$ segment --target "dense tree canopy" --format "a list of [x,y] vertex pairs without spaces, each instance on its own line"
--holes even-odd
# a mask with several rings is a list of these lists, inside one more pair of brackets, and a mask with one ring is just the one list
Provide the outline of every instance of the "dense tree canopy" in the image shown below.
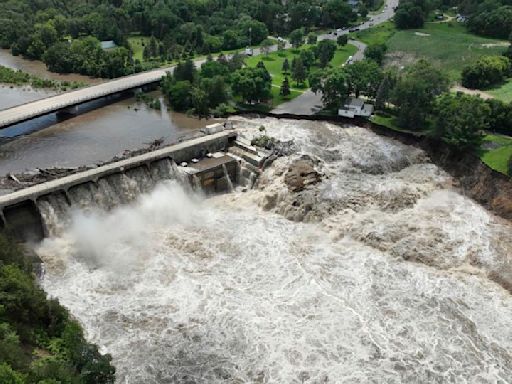
[[489,119],[490,109],[488,105],[480,98],[462,94],[452,95],[447,93],[439,97],[436,101],[434,111],[435,120],[434,131],[435,135],[450,145],[461,151],[473,150],[479,148],[482,142],[485,130],[489,128]]
[[[127,38],[134,35],[151,37],[148,42],[144,43],[142,55],[145,61],[159,58],[163,60],[184,59],[192,54],[216,53],[222,50],[238,49],[253,44],[261,44],[269,35],[280,36],[287,35],[294,30],[313,27],[341,27],[356,19],[356,15],[345,0],[293,0],[287,3],[276,0],[250,0],[246,1],[224,0],[68,0],[0,0],[0,46],[12,49],[13,54],[20,54],[33,59],[43,59],[52,71],[73,72],[112,77],[145,69],[150,63],[140,63],[133,60]],[[108,51],[101,51],[95,41],[113,40],[119,46]],[[91,56],[75,45],[87,45]],[[99,65],[90,64],[93,58]]]
[[86,342],[79,324],[71,319],[67,311],[55,300],[48,300],[43,290],[38,286],[33,277],[32,262],[24,256],[23,252],[17,245],[0,234],[0,382],[18,384],[55,383],[114,384],[114,369],[110,363],[111,356],[99,354],[97,347]]
[[397,121],[400,126],[410,129],[423,129],[426,123],[426,119],[431,112],[434,104],[435,98],[448,90],[449,82],[446,76],[439,70],[424,60],[420,60],[415,64],[408,68],[398,79],[391,96],[391,101],[397,106],[399,111]]

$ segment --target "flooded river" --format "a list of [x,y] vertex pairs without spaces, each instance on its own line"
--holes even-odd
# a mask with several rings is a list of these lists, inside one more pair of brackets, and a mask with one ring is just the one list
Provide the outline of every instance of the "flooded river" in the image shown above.
[[41,78],[51,79],[52,80],[73,82],[71,81],[81,82],[87,84],[97,84],[104,81],[104,79],[94,78],[77,74],[60,74],[48,71],[45,64],[41,61],[24,59],[22,56],[15,56],[11,55],[10,50],[0,49],[0,66],[2,66],[23,71]]
[[[168,143],[174,141],[178,138],[215,121],[216,120],[201,120],[168,110],[160,93],[156,91],[150,94],[161,99],[163,108],[159,111],[150,109],[142,103],[136,101],[134,97],[115,97],[93,102],[80,106],[78,116],[63,120],[52,114],[25,122],[0,131],[0,176],[13,172],[21,172],[38,168],[61,167],[74,167],[93,164],[109,160],[125,151],[143,148],[153,141],[162,138]],[[57,80],[78,81],[85,81],[92,84],[102,80],[88,78],[78,75],[58,75],[47,71],[43,63],[12,56],[7,50],[0,50],[0,65],[23,70],[32,74]],[[0,109],[4,109],[17,105],[54,95],[56,91],[35,89],[28,87],[13,87],[4,85],[0,90]]]
[[[270,136],[296,141],[297,153],[277,160],[264,174],[257,189],[204,199],[185,190],[175,181],[165,182],[133,204],[106,213],[92,208],[75,212],[70,225],[38,248],[47,270],[42,284],[49,294],[58,298],[85,327],[87,337],[113,356],[118,384],[315,383],[510,383],[512,375],[512,297],[492,276],[503,272],[510,279],[512,246],[510,223],[498,219],[455,189],[451,177],[429,161],[426,153],[358,127],[342,128],[327,123],[268,119],[250,120],[237,118],[236,125],[249,140],[263,124]],[[310,156],[322,178],[321,182],[299,193],[290,192],[283,180],[293,162],[304,155]],[[49,226],[58,221],[51,208],[44,219]]]
[[132,98],[123,99],[63,121],[58,121],[55,113],[32,122],[3,130],[0,134],[6,137],[21,134],[20,129],[36,129],[39,124],[47,127],[0,145],[0,176],[10,172],[18,172],[38,168],[61,167],[74,167],[106,161],[126,150],[132,150],[143,148],[156,139],[164,138],[165,142],[171,142],[182,136],[213,122],[214,120],[201,120],[181,114],[168,111],[165,107],[160,111],[150,109]]

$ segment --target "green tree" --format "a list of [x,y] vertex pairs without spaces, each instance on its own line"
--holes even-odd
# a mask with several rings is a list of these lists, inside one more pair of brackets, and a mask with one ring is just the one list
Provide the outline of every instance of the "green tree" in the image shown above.
[[284,58],[286,59],[283,62],[282,69],[282,73],[287,74],[288,74],[290,70],[290,66],[288,58]]
[[425,18],[422,8],[416,5],[410,1],[401,1],[396,11],[394,18],[395,24],[398,29],[422,28],[424,24]]
[[207,61],[201,65],[200,76],[204,78],[212,78],[216,76],[225,76],[229,74],[229,69],[226,63],[223,63],[219,61]]
[[337,109],[345,103],[349,95],[349,90],[348,77],[346,73],[343,69],[336,68],[329,71],[323,81],[322,86],[322,102],[325,108],[330,109]]
[[291,93],[290,88],[288,77],[285,77],[280,88],[280,95],[284,97],[288,97]]
[[22,384],[26,383],[22,375],[12,369],[8,364],[4,363],[0,363],[0,383],[5,384]]
[[444,94],[437,98],[434,111],[435,119],[434,134],[448,144],[461,152],[472,151],[480,148],[484,135],[484,131],[489,128],[488,119],[490,112],[489,106],[480,98],[460,93],[456,95]]
[[506,56],[485,56],[480,58],[473,64],[465,67],[462,72],[462,84],[466,87],[476,89],[482,89],[501,83],[511,72],[511,62]]
[[166,95],[172,108],[177,111],[186,111],[192,108],[192,93],[193,87],[190,82],[185,80],[186,81],[174,81],[165,83],[162,89]]
[[271,96],[271,82],[266,77],[266,70],[259,68],[249,68],[248,67],[237,70],[232,76],[231,82],[232,86],[232,90],[235,95],[240,97],[249,103],[258,102],[268,100]]
[[347,27],[350,21],[356,20],[357,16],[353,11],[350,5],[346,1],[342,0],[328,0],[325,4],[323,8],[323,19],[326,26],[334,28]]
[[382,80],[382,72],[377,64],[372,60],[361,60],[363,61],[358,61],[346,67],[345,70],[348,76],[349,87],[351,92],[355,93],[355,96],[358,97],[363,94],[371,98],[375,98],[379,86]]
[[343,46],[347,45],[348,41],[348,35],[344,34],[345,35],[339,35],[337,38],[337,43],[339,46]]
[[375,61],[378,65],[382,65],[387,50],[387,46],[384,44],[370,44],[372,45],[368,45],[364,52],[365,58]]
[[200,82],[200,89],[204,90],[207,94],[208,99],[210,108],[215,108],[219,105],[223,103],[227,103],[229,99],[229,94],[228,87],[223,76],[216,76],[212,78],[202,78]]
[[299,56],[298,58],[294,58],[292,61],[291,70],[291,75],[292,79],[296,81],[297,85],[302,84],[304,83],[307,77],[307,72],[303,62]]
[[174,71],[174,77],[176,81],[187,81],[191,83],[195,81],[197,73],[197,68],[196,70],[195,65],[191,59],[189,59],[184,62],[178,63]]
[[323,75],[322,77],[323,72],[319,70],[311,72],[308,76],[308,81],[310,88],[315,94],[322,90],[322,86]]
[[68,73],[73,72],[74,66],[73,60],[71,56],[71,52],[70,45],[66,42],[60,42],[55,44],[48,49],[43,56],[43,60],[49,70],[53,72],[64,73]]
[[295,30],[291,32],[289,36],[289,40],[292,45],[294,48],[298,48],[303,44],[304,32],[302,28]]
[[303,64],[307,71],[309,71],[311,67],[315,64],[316,57],[315,55],[315,51],[314,47],[310,47],[312,48],[305,49],[301,49],[299,54],[299,58],[301,59]]
[[317,43],[317,36],[316,34],[311,32],[307,36],[307,44],[309,44],[313,45]]
[[205,91],[197,87],[193,87],[191,94],[191,99],[193,108],[195,114],[201,118],[203,117],[207,118],[210,114],[208,95]]
[[386,105],[390,100],[392,92],[397,81],[397,75],[395,71],[391,69],[386,71],[383,75],[383,78],[378,88],[375,99],[375,108],[379,110],[384,110],[386,107]]
[[320,68],[325,68],[329,62],[333,59],[336,49],[336,44],[331,40],[321,40],[315,48],[315,52],[316,56],[319,61]]
[[427,117],[432,111],[433,105],[436,97],[441,94],[448,91],[449,87],[449,81],[446,75],[436,68],[424,60],[420,60],[415,64],[407,69],[399,78],[393,90],[391,100],[398,109],[397,123],[402,127],[406,128],[425,129]]

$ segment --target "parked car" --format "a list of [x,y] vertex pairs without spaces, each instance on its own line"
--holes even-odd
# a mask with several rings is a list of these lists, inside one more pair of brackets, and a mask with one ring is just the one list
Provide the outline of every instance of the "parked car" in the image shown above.
[[253,49],[249,47],[248,46],[245,50],[245,55],[249,56],[253,56]]

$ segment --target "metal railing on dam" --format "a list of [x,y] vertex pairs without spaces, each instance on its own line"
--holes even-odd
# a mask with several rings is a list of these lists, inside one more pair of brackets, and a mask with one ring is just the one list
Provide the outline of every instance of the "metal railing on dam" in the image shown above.
[[[189,163],[185,173],[180,172],[181,176],[198,183],[208,184],[215,189],[237,179],[239,165],[235,158],[225,153],[236,139],[237,135],[235,131],[223,131],[203,136],[140,155],[94,168],[58,179],[29,187],[0,197],[0,225],[8,229],[19,239],[25,241],[39,241],[52,232],[44,225],[41,210],[48,208],[51,214],[55,214],[58,206],[75,206],[80,207],[84,204],[98,205],[102,208],[108,209],[120,204],[128,203],[134,200],[138,194],[148,192],[158,181],[177,177],[177,164],[195,159],[204,159],[197,163]],[[217,153],[217,156],[211,157],[205,155]]]
[[113,80],[99,84],[38,100],[6,109],[0,111],[0,129],[51,113],[90,101],[153,83],[159,82],[170,68],[166,70],[160,69],[141,73]]

